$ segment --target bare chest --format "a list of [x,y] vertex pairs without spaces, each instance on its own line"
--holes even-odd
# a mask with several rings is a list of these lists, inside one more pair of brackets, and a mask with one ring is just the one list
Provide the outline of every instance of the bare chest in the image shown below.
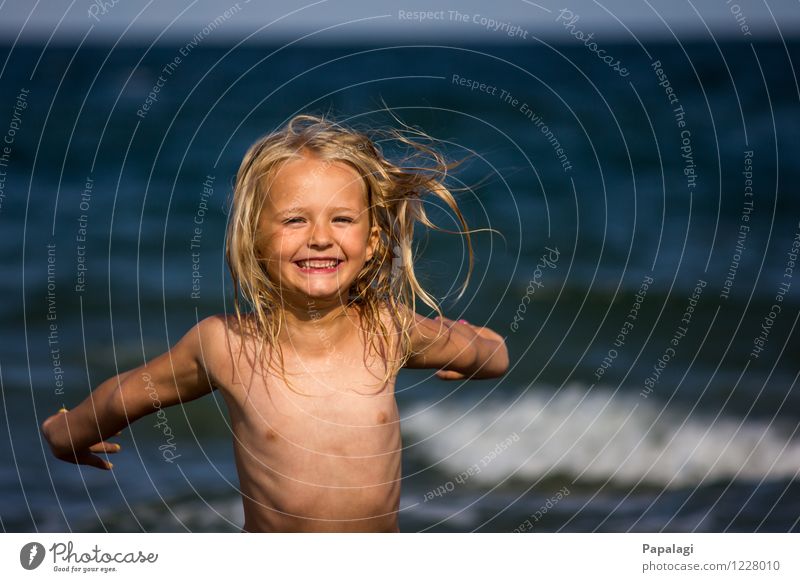
[[395,446],[399,433],[399,421],[394,392],[395,377],[386,377],[387,365],[379,356],[366,357],[358,345],[348,349],[342,345],[337,352],[320,357],[302,357],[285,352],[283,369],[275,358],[271,366],[268,359],[245,358],[231,359],[231,368],[220,371],[228,380],[224,391],[234,429],[240,439],[256,446],[284,443],[298,448],[345,455],[373,455]]

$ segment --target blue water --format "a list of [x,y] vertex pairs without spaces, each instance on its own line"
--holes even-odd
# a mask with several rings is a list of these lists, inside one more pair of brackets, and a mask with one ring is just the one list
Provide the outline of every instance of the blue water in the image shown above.
[[[228,197],[241,156],[252,141],[298,112],[332,112],[364,127],[389,125],[382,101],[404,120],[445,141],[451,158],[474,154],[455,175],[453,185],[469,186],[457,196],[470,225],[502,232],[475,234],[476,267],[466,297],[454,301],[466,268],[465,247],[456,235],[419,232],[419,271],[450,317],[490,326],[507,336],[513,369],[502,380],[445,384],[423,371],[402,371],[397,387],[405,443],[401,528],[405,531],[512,531],[528,520],[535,531],[797,531],[800,517],[800,396],[796,388],[800,283],[789,262],[800,224],[798,148],[798,43],[611,44],[607,51],[624,61],[630,76],[621,77],[581,46],[492,45],[403,47],[355,46],[199,46],[180,62],[147,111],[141,110],[163,67],[177,56],[180,46],[0,46],[0,134],[16,123],[0,201],[0,374],[4,413],[0,418],[0,518],[4,531],[236,531],[243,521],[224,405],[218,395],[167,411],[182,456],[179,464],[162,462],[159,431],[145,418],[125,433],[113,475],[56,462],[45,453],[36,426],[60,404],[76,404],[100,381],[166,351],[199,318],[232,308],[223,250]],[[192,298],[191,236],[202,211],[200,298]],[[498,88],[481,92],[453,83],[453,75]],[[53,304],[48,304],[48,244],[53,251]],[[658,60],[677,101],[671,102],[653,66]],[[200,207],[204,183],[212,175],[214,188],[207,209]],[[53,348],[63,371],[63,395],[54,381]],[[451,216],[432,205],[431,217],[452,229]],[[558,262],[542,267],[547,248],[557,249]]]

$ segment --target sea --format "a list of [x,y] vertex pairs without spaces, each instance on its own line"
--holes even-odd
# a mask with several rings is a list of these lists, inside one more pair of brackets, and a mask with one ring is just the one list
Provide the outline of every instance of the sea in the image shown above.
[[[158,416],[145,417],[123,432],[111,473],[61,462],[51,456],[37,426],[62,405],[75,406],[104,380],[165,352],[201,318],[232,310],[232,291],[224,256],[224,237],[234,177],[248,145],[300,113],[325,114],[364,130],[397,127],[401,122],[430,134],[449,160],[464,160],[447,178],[472,233],[473,267],[453,213],[430,195],[424,204],[439,231],[417,226],[415,271],[449,318],[489,327],[506,338],[511,364],[506,376],[492,380],[442,381],[429,370],[402,370],[396,383],[403,441],[403,476],[399,520],[403,532],[800,532],[800,333],[800,269],[799,44],[796,39],[646,40],[601,43],[607,58],[567,35],[561,42],[321,44],[302,40],[286,45],[256,37],[237,42],[164,38],[151,43],[99,41],[0,45],[0,529],[9,532],[238,532],[244,524],[229,419],[219,393],[163,411],[170,430],[168,443]],[[401,147],[380,141],[387,156],[400,155]]]

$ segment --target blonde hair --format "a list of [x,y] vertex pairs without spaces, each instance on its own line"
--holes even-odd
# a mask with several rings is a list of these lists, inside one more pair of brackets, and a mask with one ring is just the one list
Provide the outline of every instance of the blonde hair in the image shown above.
[[[365,132],[357,131],[321,116],[297,115],[280,130],[260,138],[247,151],[237,173],[226,239],[226,258],[233,282],[235,312],[240,332],[250,333],[259,340],[259,353],[265,342],[279,349],[282,379],[286,380],[282,351],[277,340],[283,323],[280,290],[268,276],[256,249],[258,219],[269,185],[269,178],[282,162],[301,156],[311,156],[330,163],[341,162],[355,169],[366,185],[370,226],[379,225],[380,236],[371,260],[364,265],[351,286],[348,306],[358,304],[366,332],[372,339],[370,343],[389,365],[381,386],[402,367],[411,355],[410,327],[413,323],[417,295],[442,317],[442,312],[434,297],[424,290],[415,274],[412,244],[415,222],[442,232],[450,232],[431,223],[424,210],[421,199],[424,194],[431,194],[443,201],[453,212],[464,230],[469,256],[469,268],[458,299],[466,290],[473,267],[473,252],[467,224],[450,189],[445,184],[448,172],[462,162],[448,163],[442,154],[426,144],[435,140],[420,130],[402,124],[402,129]],[[382,349],[388,332],[380,314],[381,306],[388,306],[396,332],[400,332],[399,357],[392,358]],[[396,143],[407,151],[401,162],[394,163],[385,157],[378,144],[382,138]],[[240,294],[252,311],[247,323],[243,320]]]

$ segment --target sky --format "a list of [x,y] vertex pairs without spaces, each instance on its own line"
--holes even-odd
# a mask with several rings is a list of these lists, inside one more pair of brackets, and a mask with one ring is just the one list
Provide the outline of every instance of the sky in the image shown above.
[[[718,38],[774,38],[800,35],[800,0],[493,0],[450,0],[374,0],[370,2],[350,0],[68,0],[0,0],[0,43],[76,42],[86,37],[86,42],[136,42],[151,41],[161,35],[162,40],[178,40],[194,35],[216,19],[219,24],[208,38],[210,42],[227,42],[253,34],[253,41],[284,42],[308,35],[307,42],[423,40],[442,40],[450,42],[502,42],[512,39],[505,31],[513,30],[544,39],[564,37],[564,23],[568,17],[574,28],[607,40],[632,41],[645,38],[688,39],[692,37]],[[420,11],[434,13],[423,20],[414,13]]]

